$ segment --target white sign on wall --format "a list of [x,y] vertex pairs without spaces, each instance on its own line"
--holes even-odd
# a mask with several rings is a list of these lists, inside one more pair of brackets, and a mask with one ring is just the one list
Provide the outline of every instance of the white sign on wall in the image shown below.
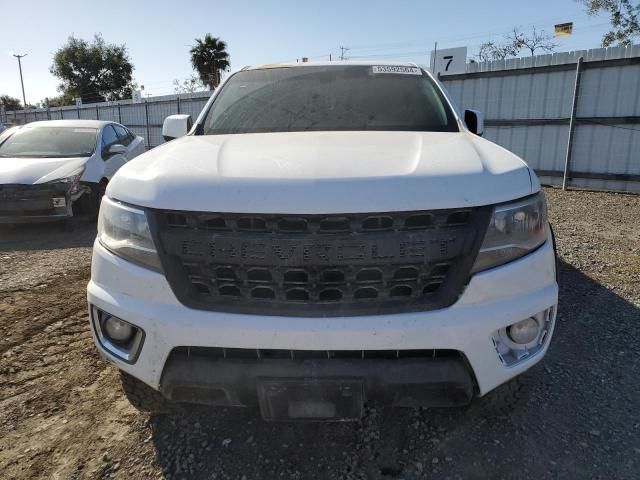
[[459,47],[457,48],[453,48],[431,51],[431,60],[430,65],[432,69],[432,73],[436,76],[439,74],[441,75],[466,73],[467,47]]
[[142,94],[140,90],[133,90],[132,93],[132,103],[141,103],[142,99]]

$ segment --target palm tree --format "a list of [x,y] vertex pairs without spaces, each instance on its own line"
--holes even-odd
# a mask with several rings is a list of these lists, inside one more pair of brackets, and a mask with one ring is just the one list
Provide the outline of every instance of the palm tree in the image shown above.
[[226,51],[227,45],[224,41],[207,33],[203,39],[195,39],[196,45],[190,49],[192,67],[197,71],[202,83],[211,89],[215,89],[220,84],[220,72],[228,68],[230,64],[230,58]]

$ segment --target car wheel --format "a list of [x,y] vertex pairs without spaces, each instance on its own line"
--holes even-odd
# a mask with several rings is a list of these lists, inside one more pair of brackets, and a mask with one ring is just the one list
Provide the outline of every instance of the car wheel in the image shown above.
[[73,203],[73,209],[74,215],[84,216],[87,215],[92,216],[98,213],[95,207],[95,199],[96,195],[93,191],[85,193]]
[[96,208],[96,212],[99,211],[100,206],[102,199],[102,198],[106,193],[106,189],[108,184],[108,180],[104,179],[102,179],[99,184],[98,187],[97,191]]

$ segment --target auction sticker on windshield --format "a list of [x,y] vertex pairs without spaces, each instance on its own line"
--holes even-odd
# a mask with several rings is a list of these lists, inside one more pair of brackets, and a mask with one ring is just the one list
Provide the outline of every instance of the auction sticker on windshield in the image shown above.
[[421,75],[421,71],[418,67],[404,66],[382,65],[375,65],[371,67],[372,69],[372,73],[377,74],[400,74]]

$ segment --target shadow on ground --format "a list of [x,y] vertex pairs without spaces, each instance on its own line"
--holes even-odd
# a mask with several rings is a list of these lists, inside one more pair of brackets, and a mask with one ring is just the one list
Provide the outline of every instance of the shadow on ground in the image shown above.
[[640,309],[566,263],[560,262],[560,304],[555,335],[548,356],[532,373],[534,381],[530,397],[509,416],[487,417],[475,408],[464,411],[427,411],[370,409],[362,422],[341,424],[292,424],[263,422],[255,410],[201,410],[170,416],[156,416],[151,419],[157,461],[167,478],[265,478],[422,478],[427,475],[436,478],[579,478],[636,478],[640,467],[640,384],[637,377],[640,372]]
[[57,222],[28,224],[0,225],[0,252],[16,252],[30,250],[51,250],[84,247],[91,247],[96,235],[96,219],[91,219],[73,219],[73,231],[64,231],[61,224]]

